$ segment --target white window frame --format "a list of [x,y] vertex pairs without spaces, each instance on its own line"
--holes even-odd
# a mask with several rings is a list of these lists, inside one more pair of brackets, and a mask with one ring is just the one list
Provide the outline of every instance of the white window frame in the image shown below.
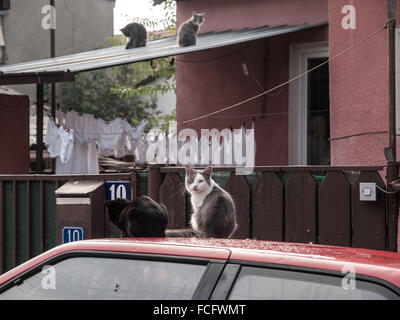
[[[307,165],[307,102],[308,76],[303,76],[289,84],[289,165]],[[293,44],[290,46],[289,65],[289,79],[292,79],[301,74],[307,71],[308,65],[308,59],[313,58],[325,58],[329,57],[329,49],[328,42],[314,42],[310,43]]]

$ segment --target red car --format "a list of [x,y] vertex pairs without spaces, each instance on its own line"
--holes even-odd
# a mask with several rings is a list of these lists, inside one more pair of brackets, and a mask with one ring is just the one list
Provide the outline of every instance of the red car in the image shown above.
[[217,299],[221,300],[274,299],[400,299],[400,254],[373,250],[304,244],[298,244],[248,240],[163,238],[157,239],[127,239],[104,239],[79,241],[56,247],[38,256],[0,276],[0,299],[145,299],[149,300],[168,299]]

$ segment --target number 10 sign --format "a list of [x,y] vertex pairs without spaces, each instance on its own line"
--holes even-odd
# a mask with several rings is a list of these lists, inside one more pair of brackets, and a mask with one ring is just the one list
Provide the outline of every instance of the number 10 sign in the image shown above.
[[83,229],[80,227],[63,227],[62,230],[62,244],[76,241],[83,240]]
[[110,181],[106,182],[106,200],[114,200],[120,198],[131,200],[131,186],[129,181]]

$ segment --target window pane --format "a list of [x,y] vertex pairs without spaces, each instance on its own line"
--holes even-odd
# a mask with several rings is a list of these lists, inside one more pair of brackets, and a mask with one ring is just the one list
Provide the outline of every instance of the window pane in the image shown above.
[[245,300],[249,299],[282,300],[361,300],[368,299],[372,300],[391,299],[400,299],[397,295],[388,289],[373,283],[367,282],[357,279],[355,283],[355,289],[346,289],[342,287],[342,281],[345,275],[339,277],[301,272],[270,269],[254,267],[243,267],[238,277],[228,299],[233,300],[240,299]]
[[[330,109],[329,86],[329,65],[325,63],[325,65],[313,71],[308,75],[308,79],[307,120],[307,157],[309,165],[330,165]],[[308,70],[309,70],[319,65],[327,60],[327,58],[313,58],[308,60]]]
[[39,272],[25,280],[22,284],[13,287],[0,295],[0,299],[132,299],[190,299],[205,270],[206,266],[183,263],[106,258],[94,257],[77,257],[62,261],[54,266],[55,282],[55,289],[51,289],[49,277],[49,273]]

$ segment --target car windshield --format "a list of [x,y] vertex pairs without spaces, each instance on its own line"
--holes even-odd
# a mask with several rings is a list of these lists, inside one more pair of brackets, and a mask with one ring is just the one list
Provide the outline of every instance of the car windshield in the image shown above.
[[194,292],[207,266],[196,264],[174,262],[98,257],[76,257],[64,260],[52,266],[45,266],[38,272],[0,294],[0,299],[117,299],[121,300],[130,299],[190,299]]

